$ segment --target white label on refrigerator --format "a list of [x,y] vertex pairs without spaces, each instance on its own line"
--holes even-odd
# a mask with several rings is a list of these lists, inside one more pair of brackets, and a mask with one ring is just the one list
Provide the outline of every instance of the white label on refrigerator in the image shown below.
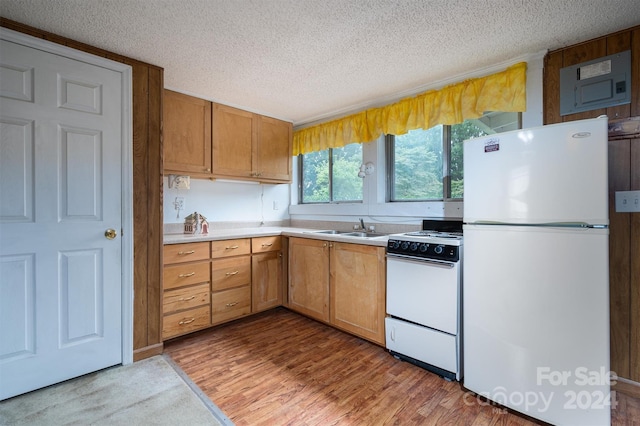
[[499,150],[499,138],[490,138],[485,141],[484,146],[484,151],[485,153],[497,151]]

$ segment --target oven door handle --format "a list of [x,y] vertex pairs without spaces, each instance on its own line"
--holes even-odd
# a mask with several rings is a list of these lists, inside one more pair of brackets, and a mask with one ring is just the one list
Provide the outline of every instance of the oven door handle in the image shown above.
[[450,269],[455,266],[455,262],[451,262],[438,260],[435,259],[417,258],[413,256],[409,256],[397,254],[387,254],[387,259],[394,259],[401,260],[418,263],[426,264],[439,267]]

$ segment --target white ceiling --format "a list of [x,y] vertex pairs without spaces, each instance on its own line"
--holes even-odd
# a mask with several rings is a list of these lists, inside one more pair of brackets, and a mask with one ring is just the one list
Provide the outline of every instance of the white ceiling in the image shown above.
[[165,87],[215,101],[287,120],[300,125],[386,102],[462,78],[473,72],[522,57],[560,48],[640,24],[640,7],[637,0],[0,0],[0,15],[28,25],[163,67]]

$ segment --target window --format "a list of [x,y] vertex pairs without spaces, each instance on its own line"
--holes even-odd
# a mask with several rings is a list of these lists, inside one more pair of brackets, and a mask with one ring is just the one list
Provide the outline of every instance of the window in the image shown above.
[[387,135],[387,139],[388,201],[430,201],[463,199],[463,141],[471,138],[520,128],[520,113],[509,113],[491,112],[478,119],[470,120],[451,126],[436,126],[428,130],[418,129],[399,136]]
[[305,154],[299,156],[301,174],[300,183],[300,197],[301,203],[324,203],[361,202],[363,197],[363,180],[357,176],[362,162],[362,146],[359,142],[341,147]]

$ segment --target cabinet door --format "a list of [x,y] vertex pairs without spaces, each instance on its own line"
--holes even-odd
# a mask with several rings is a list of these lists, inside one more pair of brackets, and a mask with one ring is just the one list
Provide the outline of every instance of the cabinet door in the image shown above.
[[244,178],[249,178],[255,175],[253,167],[255,163],[253,147],[253,140],[256,139],[257,127],[254,113],[214,103],[213,108],[212,140],[213,158],[213,174],[215,175]]
[[252,312],[257,312],[282,305],[282,256],[281,252],[268,252],[259,254],[252,255]]
[[330,260],[331,284],[330,292],[331,296],[331,323],[337,327],[377,343],[384,345],[385,341],[384,319],[385,315],[385,249],[381,247],[353,244],[333,243]]
[[267,117],[259,116],[259,128],[257,144],[257,171],[259,179],[272,180],[282,182],[291,182],[292,144],[292,124],[287,122]]
[[164,94],[163,114],[164,168],[165,172],[174,173],[192,173],[198,175],[211,175],[211,102],[171,91],[165,89]]
[[329,243],[325,241],[301,238],[289,238],[289,307],[301,313],[326,322],[329,322]]

